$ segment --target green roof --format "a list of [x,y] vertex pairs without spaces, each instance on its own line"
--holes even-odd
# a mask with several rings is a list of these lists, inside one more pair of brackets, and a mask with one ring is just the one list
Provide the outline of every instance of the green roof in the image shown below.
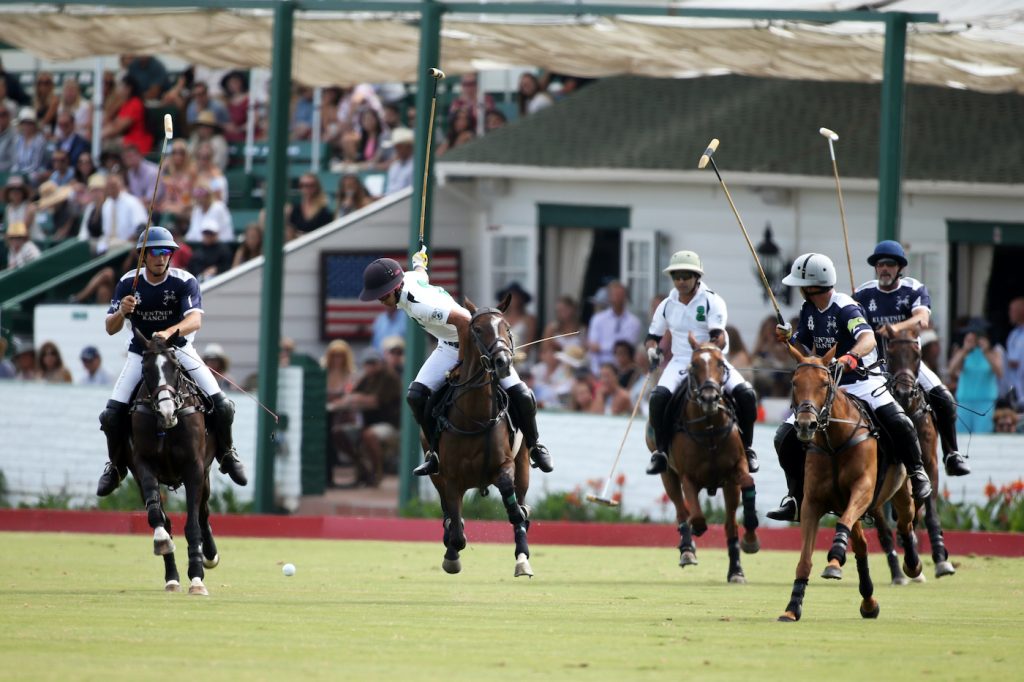
[[[820,127],[831,128],[841,136],[836,146],[838,168],[842,177],[877,178],[881,92],[879,85],[722,76],[691,79],[657,79],[629,76],[599,80],[552,106],[447,153],[442,161],[553,167],[669,170],[693,170],[709,139],[719,137],[722,143],[715,157],[723,174],[733,171],[832,176],[826,140],[817,133]],[[1024,97],[1014,94],[986,94],[949,88],[908,85],[905,98],[906,114],[903,179],[991,183],[1024,183]]]

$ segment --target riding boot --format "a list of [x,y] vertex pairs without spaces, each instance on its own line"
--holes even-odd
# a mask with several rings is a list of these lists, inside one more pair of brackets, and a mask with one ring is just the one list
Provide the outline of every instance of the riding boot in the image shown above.
[[894,402],[875,409],[875,414],[882,427],[889,435],[897,455],[906,468],[911,483],[913,499],[922,502],[932,495],[931,483],[923,466],[920,446],[915,427],[912,422],[899,405]]
[[215,457],[220,464],[220,472],[227,474],[238,486],[246,486],[248,477],[233,445],[232,427],[234,415],[234,403],[221,392],[211,397],[214,403],[213,416],[213,429],[216,441]]
[[649,403],[649,417],[653,429],[656,449],[651,454],[651,458],[645,473],[649,475],[656,475],[667,471],[668,465],[668,459],[667,455],[669,438],[666,432],[667,408],[672,396],[671,392],[667,387],[658,386],[651,393]]
[[107,442],[109,460],[99,480],[97,488],[97,496],[104,497],[115,491],[127,474],[128,452],[127,435],[126,431],[128,424],[128,405],[114,400],[108,400],[105,408],[99,416],[101,429],[105,434]]
[[956,431],[956,406],[954,398],[946,386],[939,384],[927,392],[927,400],[934,414],[936,427],[940,438],[943,454],[943,460],[947,475],[954,476],[962,476],[970,473],[970,468],[966,463],[964,458],[958,451]]
[[406,398],[408,404],[417,423],[430,444],[424,456],[424,461],[418,466],[413,469],[413,474],[417,476],[433,475],[439,473],[439,457],[434,448],[434,436],[426,412],[432,391],[426,385],[414,381],[409,387]]
[[785,474],[788,490],[788,495],[784,497],[778,508],[768,511],[767,517],[776,520],[798,522],[803,490],[804,480],[804,468],[806,453],[806,448],[797,437],[795,426],[784,422],[776,432],[774,443],[779,462]]
[[553,463],[550,454],[545,446],[538,442],[539,436],[536,420],[537,409],[534,394],[525,383],[522,382],[511,387],[506,390],[511,400],[513,409],[518,420],[517,426],[522,431],[525,443],[530,452],[531,466],[537,468],[546,473],[550,473],[553,469]]
[[736,418],[747,460],[749,473],[756,473],[759,469],[758,457],[752,447],[753,431],[757,415],[757,398],[753,388],[749,383],[745,382],[734,388],[731,394],[736,408]]

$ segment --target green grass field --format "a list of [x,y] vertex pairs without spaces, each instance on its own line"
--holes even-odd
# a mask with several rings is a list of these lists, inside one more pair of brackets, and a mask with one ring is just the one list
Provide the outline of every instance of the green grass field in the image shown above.
[[[150,536],[2,533],[0,537],[0,678],[29,680],[152,679],[186,675],[199,680],[385,679],[390,680],[532,679],[561,680],[742,679],[748,680],[837,679],[1021,679],[1024,674],[1024,560],[961,557],[957,576],[901,587],[889,587],[883,558],[875,555],[871,564],[882,615],[876,622],[859,618],[856,571],[851,558],[841,583],[818,579],[825,553],[818,553],[801,623],[775,623],[788,601],[796,553],[766,552],[743,558],[749,585],[727,585],[725,551],[700,550],[700,566],[679,569],[675,549],[534,547],[531,561],[537,577],[513,579],[512,545],[471,544],[463,554],[463,574],[451,577],[440,570],[441,543],[409,543],[220,539],[221,566],[206,573],[210,598],[164,593],[162,561],[151,554]],[[283,561],[298,566],[294,578],[281,575]],[[179,568],[184,576],[184,539],[179,536]]]

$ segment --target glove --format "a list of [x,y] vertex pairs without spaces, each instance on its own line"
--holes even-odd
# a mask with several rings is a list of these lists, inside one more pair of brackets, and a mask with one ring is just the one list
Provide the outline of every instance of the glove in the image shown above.
[[775,334],[777,341],[782,342],[788,342],[791,337],[793,332],[792,325],[787,322],[787,323],[776,325]]
[[653,372],[659,367],[663,357],[663,353],[660,347],[656,346],[647,348],[647,354],[650,364],[649,369]]
[[844,372],[849,372],[857,369],[859,365],[859,358],[853,354],[845,354],[838,359],[838,363],[842,365],[844,369]]
[[411,261],[414,269],[419,268],[426,270],[428,264],[427,247],[423,245],[420,250],[413,255]]

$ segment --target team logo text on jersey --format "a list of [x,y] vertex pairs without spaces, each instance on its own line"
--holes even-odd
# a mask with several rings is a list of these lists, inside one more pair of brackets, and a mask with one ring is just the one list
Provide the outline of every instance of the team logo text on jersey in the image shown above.
[[435,308],[430,315],[431,319],[439,323],[443,321],[444,317],[444,311],[440,309]]
[[807,328],[812,331],[815,329],[814,317],[809,317],[807,320]]
[[165,290],[163,293],[163,305],[169,305],[177,302],[177,296],[175,292],[170,290]]
[[870,312],[874,312],[877,310],[877,306],[876,302],[874,298],[872,298],[869,302],[868,309]]
[[696,312],[696,317],[697,321],[706,321],[706,314],[705,307],[701,305],[697,307]]
[[909,296],[897,297],[896,304],[897,308],[908,308],[910,305],[910,300]]
[[837,330],[837,324],[835,316],[828,316],[826,324],[826,333],[830,333],[834,334]]

